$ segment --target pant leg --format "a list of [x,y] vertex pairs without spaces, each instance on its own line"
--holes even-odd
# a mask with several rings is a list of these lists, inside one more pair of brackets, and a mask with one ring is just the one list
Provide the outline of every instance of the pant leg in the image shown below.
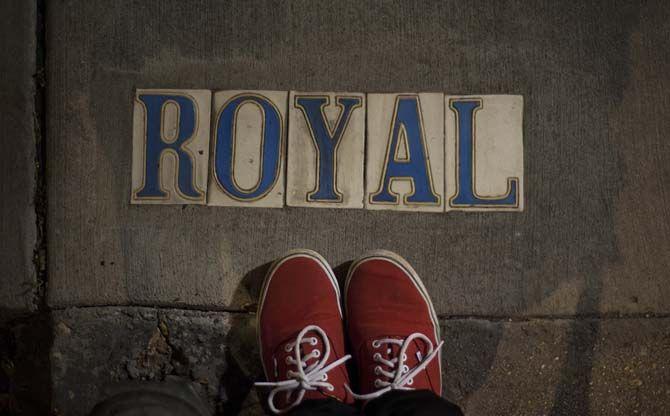
[[413,390],[411,391],[391,391],[367,403],[364,408],[364,414],[367,416],[463,416],[462,412],[458,406],[448,401],[428,390]]
[[313,400],[306,400],[287,413],[290,416],[356,416],[360,415],[358,409],[352,405],[348,405],[332,398],[327,399]]

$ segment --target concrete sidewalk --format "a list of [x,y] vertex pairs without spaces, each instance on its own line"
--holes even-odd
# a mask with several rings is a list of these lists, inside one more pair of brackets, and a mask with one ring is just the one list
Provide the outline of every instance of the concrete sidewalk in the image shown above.
[[[49,248],[49,304],[54,307],[134,304],[235,309],[253,301],[248,273],[292,248],[305,247],[319,251],[335,266],[375,248],[391,249],[408,258],[424,279],[440,314],[488,316],[667,313],[670,288],[662,278],[670,267],[667,196],[669,153],[665,132],[670,126],[663,92],[669,68],[667,12],[660,2],[606,7],[598,4],[568,7],[549,1],[528,5],[522,2],[470,3],[445,2],[368,4],[357,2],[200,2],[198,7],[183,7],[181,2],[99,4],[89,1],[47,5],[48,142]],[[527,208],[524,213],[434,214],[302,209],[258,210],[211,207],[129,206],[133,95],[135,88],[274,89],[376,91],[439,91],[459,93],[523,94]]]
[[[303,247],[320,251],[341,274],[352,259],[373,248],[392,249],[407,258],[421,275],[440,315],[445,339],[445,394],[472,415],[670,415],[670,237],[670,116],[670,11],[661,0],[643,2],[403,1],[381,2],[335,1],[127,1],[70,0],[36,5],[20,1],[7,8],[2,50],[13,52],[2,63],[11,77],[3,83],[9,109],[1,111],[7,152],[1,153],[3,236],[0,307],[17,363],[31,363],[20,351],[49,358],[49,405],[63,415],[86,415],[112,384],[129,380],[162,380],[178,377],[191,381],[212,409],[224,414],[259,414],[259,398],[249,386],[261,376],[252,322],[260,284],[268,263],[289,249]],[[286,208],[274,210],[193,206],[130,206],[133,100],[135,88],[178,88],[390,92],[438,91],[459,94],[521,94],[524,98],[525,211],[521,213],[405,213],[380,211]],[[46,48],[46,115],[40,114],[37,52]],[[33,202],[46,196],[47,274],[41,274],[41,211]],[[36,125],[46,125],[46,173],[34,167],[41,156]],[[45,13],[44,40],[34,16]],[[46,195],[40,189],[39,180],[46,180]],[[49,284],[46,300],[40,286]]]

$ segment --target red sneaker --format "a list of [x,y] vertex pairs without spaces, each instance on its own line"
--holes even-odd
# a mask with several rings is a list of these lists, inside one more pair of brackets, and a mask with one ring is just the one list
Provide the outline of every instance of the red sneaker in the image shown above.
[[276,413],[282,413],[301,403],[303,399],[323,399],[331,397],[346,403],[353,403],[353,398],[344,387],[350,381],[344,362],[352,357],[345,355],[345,345],[339,287],[332,270],[324,258],[317,253],[309,250],[297,250],[289,253],[274,263],[267,274],[261,293],[258,313],[257,332],[263,366],[267,381],[256,385],[274,387],[268,398],[269,408]]
[[347,277],[345,289],[345,300],[347,319],[347,327],[352,353],[359,371],[359,387],[361,394],[353,394],[356,399],[370,400],[392,390],[426,389],[441,395],[441,349],[443,342],[439,342],[439,323],[428,294],[417,274],[407,261],[395,253],[380,250],[367,254],[352,264]]

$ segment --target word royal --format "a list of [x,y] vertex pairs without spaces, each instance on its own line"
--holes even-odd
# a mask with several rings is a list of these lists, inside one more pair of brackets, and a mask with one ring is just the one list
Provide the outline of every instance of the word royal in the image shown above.
[[215,206],[279,207],[283,206],[382,209],[416,211],[523,211],[523,97],[513,95],[456,96],[439,93],[359,93],[260,91],[159,90],[136,90],[133,123],[133,150],[131,204],[205,204]]

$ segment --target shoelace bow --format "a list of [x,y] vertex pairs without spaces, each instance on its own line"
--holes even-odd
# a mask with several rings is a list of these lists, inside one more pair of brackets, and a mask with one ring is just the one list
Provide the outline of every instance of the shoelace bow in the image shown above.
[[[294,357],[287,356],[285,363],[291,365],[296,365],[297,371],[289,370],[286,375],[288,379],[274,382],[258,382],[254,385],[261,387],[274,387],[268,397],[269,408],[276,414],[284,413],[301,403],[306,391],[313,391],[319,388],[324,388],[330,391],[334,391],[334,386],[327,382],[329,371],[350,359],[351,355],[346,355],[326,366],[331,350],[330,344],[324,330],[315,325],[309,325],[302,329],[294,341],[286,344],[285,349],[287,353],[294,352]],[[318,342],[317,337],[304,337],[310,330],[315,332],[322,338],[324,349],[323,355],[317,348],[302,358],[301,344],[310,343],[314,347]],[[298,390],[298,396],[292,403],[285,408],[279,409],[274,405],[274,398],[276,394],[287,391],[287,402],[295,390]],[[318,359],[313,364],[307,364],[307,360]]]
[[[422,333],[414,333],[403,339],[395,339],[389,338],[374,340],[372,344],[375,349],[380,348],[384,345],[399,345],[400,349],[398,355],[390,360],[384,359],[378,351],[373,356],[373,360],[391,369],[391,371],[386,371],[379,365],[375,367],[375,374],[379,375],[391,380],[390,382],[379,378],[375,379],[375,388],[380,389],[367,394],[355,394],[346,384],[345,387],[350,394],[355,398],[361,400],[370,400],[378,397],[392,390],[414,390],[410,387],[406,387],[413,384],[413,379],[417,374],[425,369],[428,365],[438,354],[445,341],[442,341],[435,347],[430,339]],[[417,352],[417,359],[421,362],[411,370],[405,363],[407,359],[406,351],[414,339],[421,339],[428,347],[428,352],[426,356],[422,358]]]

